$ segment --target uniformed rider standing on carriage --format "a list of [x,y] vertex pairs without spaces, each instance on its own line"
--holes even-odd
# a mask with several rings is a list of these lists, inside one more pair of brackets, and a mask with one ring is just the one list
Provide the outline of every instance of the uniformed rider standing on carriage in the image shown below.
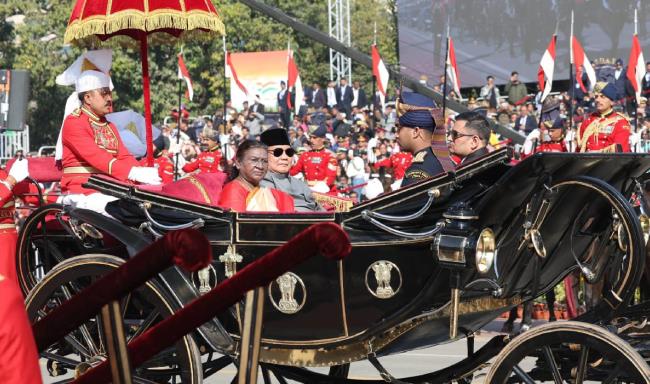
[[159,184],[161,180],[155,167],[142,167],[129,152],[122,142],[115,126],[106,120],[105,115],[112,112],[112,95],[109,76],[102,72],[90,69],[81,74],[74,85],[82,106],[75,110],[65,119],[62,130],[63,157],[62,158],[63,174],[61,182],[62,203],[103,213],[105,205],[116,198],[87,189],[82,186],[91,175],[102,174],[111,176],[121,181],[133,181],[146,184]]
[[402,187],[427,179],[445,171],[432,150],[432,137],[436,124],[432,114],[436,107],[432,100],[425,96],[410,92],[403,92],[396,105],[398,120],[397,139],[401,149],[414,155],[410,166],[406,171],[401,186]]

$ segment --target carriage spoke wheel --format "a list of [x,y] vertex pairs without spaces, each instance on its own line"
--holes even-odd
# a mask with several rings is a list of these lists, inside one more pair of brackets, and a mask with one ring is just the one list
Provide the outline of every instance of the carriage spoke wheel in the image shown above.
[[[99,277],[119,267],[124,260],[108,255],[93,254],[74,257],[64,261],[57,265],[35,286],[26,299],[27,312],[32,322],[43,317],[53,309],[89,285]],[[107,359],[105,344],[101,331],[100,316],[96,316],[48,348],[40,355],[48,361],[47,367],[51,376],[65,376],[61,379],[70,379]],[[202,370],[200,356],[196,345],[190,336],[186,336],[174,345],[162,351],[139,367],[132,367],[134,383],[179,383],[198,384],[202,382]],[[131,340],[173,313],[173,307],[157,283],[151,280],[121,300],[123,320],[127,341]]]
[[52,204],[37,209],[26,219],[21,228],[18,238],[16,258],[17,273],[21,290],[25,296],[56,264],[70,256],[70,250],[73,255],[80,254],[76,240],[63,227],[61,223],[67,220],[62,204]]
[[494,384],[517,383],[577,383],[631,383],[646,384],[650,383],[648,368],[643,358],[628,344],[616,335],[601,327],[587,323],[568,321],[570,322],[548,323],[515,337],[497,356],[492,364],[485,382]]

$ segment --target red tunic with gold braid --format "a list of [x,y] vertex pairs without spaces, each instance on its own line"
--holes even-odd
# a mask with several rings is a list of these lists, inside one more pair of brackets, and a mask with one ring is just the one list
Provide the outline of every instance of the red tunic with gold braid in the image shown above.
[[82,187],[92,174],[107,174],[121,181],[126,181],[132,167],[139,165],[136,159],[131,155],[126,147],[122,142],[115,126],[103,117],[99,117],[84,107],[74,111],[65,119],[62,132],[63,152],[62,164],[63,168],[63,175],[61,181],[61,189],[63,193],[87,194],[96,192]]
[[626,152],[630,152],[630,146],[629,142],[630,134],[630,126],[629,122],[625,116],[612,110],[603,114],[597,112],[593,113],[581,124],[577,135],[579,152],[615,152],[619,151]]
[[200,153],[197,158],[193,161],[183,166],[183,171],[187,173],[193,172],[197,170],[197,169],[201,172],[222,172],[221,161],[223,155],[218,146],[215,147]]
[[[0,183],[0,244],[3,244],[0,247],[0,274],[17,283],[15,261],[15,254],[17,239],[17,234],[14,216],[15,208],[15,200],[13,191],[8,188],[4,183]],[[0,169],[0,180],[4,181],[7,177],[7,173],[2,169]]]
[[305,180],[309,186],[314,186],[317,182],[322,181],[330,187],[330,191],[335,191],[334,185],[336,177],[338,165],[336,158],[331,152],[324,148],[320,148],[322,149],[309,151],[302,154],[295,165],[290,170],[291,177],[301,172],[303,173]]
[[411,164],[413,159],[413,155],[408,152],[399,152],[392,155],[388,158],[375,163],[375,167],[384,167],[393,168],[393,175],[395,180],[399,180],[403,179],[406,171]]

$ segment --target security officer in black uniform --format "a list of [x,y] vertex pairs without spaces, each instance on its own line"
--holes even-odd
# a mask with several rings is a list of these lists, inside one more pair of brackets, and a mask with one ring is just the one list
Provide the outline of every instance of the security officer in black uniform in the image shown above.
[[401,186],[402,187],[427,179],[444,172],[442,165],[433,153],[431,145],[433,132],[436,126],[432,113],[436,108],[434,102],[427,97],[417,93],[403,92],[396,104],[398,123],[397,139],[401,149],[413,154],[413,160],[411,165],[406,171]]

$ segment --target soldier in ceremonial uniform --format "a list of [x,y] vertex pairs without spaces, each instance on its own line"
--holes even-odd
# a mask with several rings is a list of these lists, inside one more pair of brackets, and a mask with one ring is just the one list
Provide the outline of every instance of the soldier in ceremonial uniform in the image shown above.
[[299,158],[296,164],[290,169],[289,173],[292,177],[301,172],[302,172],[308,185],[313,191],[323,193],[335,192],[335,182],[338,165],[335,155],[324,147],[325,136],[327,132],[325,124],[321,123],[318,127],[310,133],[311,151],[303,153]]
[[594,86],[595,102],[597,111],[591,114],[580,126],[577,137],[579,152],[630,152],[630,146],[629,142],[630,134],[630,126],[629,122],[625,116],[613,110],[612,106],[617,94],[616,88],[611,83],[599,82]]
[[432,137],[436,124],[432,114],[436,108],[432,100],[420,94],[409,92],[403,92],[396,104],[398,122],[397,139],[401,149],[412,154],[413,158],[411,165],[406,170],[401,186],[402,187],[427,179],[445,171],[433,152],[431,147]]
[[537,132],[537,136],[532,139],[540,144],[530,145],[531,150],[526,157],[538,152],[568,152],[564,139],[565,133],[565,120],[560,117],[560,105],[558,101],[550,99],[546,99],[543,103],[539,129],[530,134]]
[[61,181],[62,203],[103,213],[105,204],[115,199],[82,186],[92,174],[105,174],[122,181],[128,180],[148,184],[159,184],[161,180],[155,167],[141,167],[135,158],[131,155],[123,144],[115,126],[106,120],[105,115],[112,112],[112,93],[110,89],[110,78],[102,72],[90,70],[82,73],[75,83],[81,107],[75,110],[65,119],[62,130],[63,158],[62,157],[63,173]]
[[275,129],[269,129],[263,132],[260,137],[260,141],[268,146],[269,160],[269,166],[266,174],[260,183],[261,186],[276,189],[289,194],[294,200],[294,204],[295,210],[300,212],[321,211],[322,209],[314,199],[312,191],[304,181],[289,175],[292,159],[295,154],[294,150],[290,145],[286,129],[277,128]]
[[373,164],[377,168],[382,167],[393,168],[393,176],[395,180],[391,185],[391,189],[394,190],[399,189],[404,178],[406,171],[410,166],[413,160],[413,156],[411,153],[402,151],[397,153],[393,154],[388,158],[379,161]]
[[187,164],[182,168],[184,172],[189,173],[199,170],[199,172],[222,172],[223,168],[221,162],[223,156],[219,144],[219,132],[215,130],[204,132],[204,140],[203,138],[204,149],[195,160]]

